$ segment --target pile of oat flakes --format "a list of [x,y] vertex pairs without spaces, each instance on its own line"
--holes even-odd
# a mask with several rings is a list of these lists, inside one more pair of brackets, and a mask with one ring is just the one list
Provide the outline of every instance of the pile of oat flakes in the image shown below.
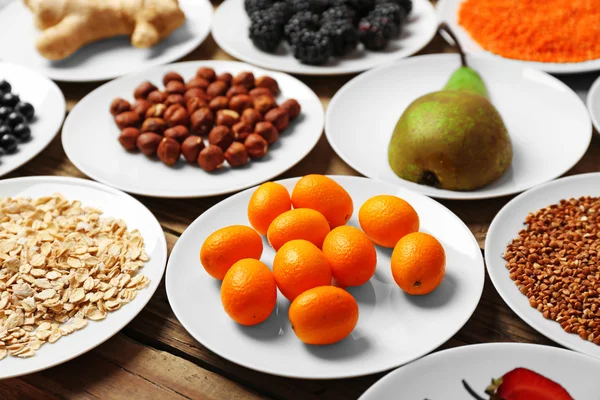
[[36,199],[18,198],[0,198],[0,361],[8,354],[23,358],[32,356],[46,342],[53,343],[62,337],[85,327],[88,319],[96,321],[104,319],[108,312],[116,310],[136,297],[137,291],[146,287],[150,282],[147,277],[137,272],[149,258],[144,249],[143,238],[137,230],[128,231],[124,221],[101,216],[100,210],[82,206],[79,201],[68,201],[61,194]]

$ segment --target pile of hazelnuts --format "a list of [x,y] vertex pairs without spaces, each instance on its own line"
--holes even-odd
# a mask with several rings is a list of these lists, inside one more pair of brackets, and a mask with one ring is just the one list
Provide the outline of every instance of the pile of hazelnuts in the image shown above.
[[277,141],[279,136],[300,113],[301,107],[294,98],[277,105],[276,96],[280,93],[277,81],[270,76],[255,77],[253,73],[246,71],[234,76],[229,73],[218,74],[211,68],[201,67],[188,83],[178,72],[168,72],[163,77],[164,90],[160,90],[149,81],[141,83],[134,91],[135,100],[133,104],[122,98],[114,99],[109,109],[121,131],[118,140],[127,151],[139,151],[150,157],[157,156],[165,165],[172,166],[183,156],[188,163],[197,164],[206,171],[213,171],[221,167],[226,160],[231,167],[242,167],[251,159],[257,159],[265,156],[271,144]]

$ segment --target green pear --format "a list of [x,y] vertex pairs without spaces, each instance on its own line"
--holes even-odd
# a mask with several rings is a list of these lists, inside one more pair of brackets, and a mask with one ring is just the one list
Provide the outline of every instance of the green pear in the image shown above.
[[489,99],[487,89],[480,75],[464,63],[462,67],[456,70],[442,90],[427,94],[415,100],[403,113],[396,125],[389,146],[388,155],[390,167],[400,178],[417,183],[431,184],[444,189],[465,191],[479,188],[497,180],[511,165],[513,155],[511,141],[504,123],[499,113]]

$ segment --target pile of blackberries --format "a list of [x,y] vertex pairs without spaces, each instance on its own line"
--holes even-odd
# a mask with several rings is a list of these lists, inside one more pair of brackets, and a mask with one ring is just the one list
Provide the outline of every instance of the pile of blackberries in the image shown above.
[[0,148],[6,153],[11,153],[16,150],[19,142],[23,142],[29,140],[31,136],[31,131],[28,123],[33,119],[35,110],[31,104],[21,101],[18,95],[11,92],[12,88],[9,82],[5,80],[0,80]]
[[315,65],[322,65],[335,56],[343,56],[354,51],[360,42],[367,49],[375,51],[383,50],[392,39],[398,36],[406,19],[412,8],[412,0],[245,0],[245,9],[251,21],[249,35],[255,46],[266,52],[274,52],[284,39],[290,44],[294,57],[306,64]]

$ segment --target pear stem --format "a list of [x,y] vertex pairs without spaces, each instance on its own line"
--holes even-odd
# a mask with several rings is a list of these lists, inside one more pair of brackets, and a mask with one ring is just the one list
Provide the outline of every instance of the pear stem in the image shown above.
[[461,63],[463,67],[467,67],[468,65],[466,59],[465,53],[458,39],[450,27],[447,23],[443,22],[444,23],[441,23],[438,29],[439,31],[443,31],[445,32],[451,37],[455,44],[459,52],[461,59]]

